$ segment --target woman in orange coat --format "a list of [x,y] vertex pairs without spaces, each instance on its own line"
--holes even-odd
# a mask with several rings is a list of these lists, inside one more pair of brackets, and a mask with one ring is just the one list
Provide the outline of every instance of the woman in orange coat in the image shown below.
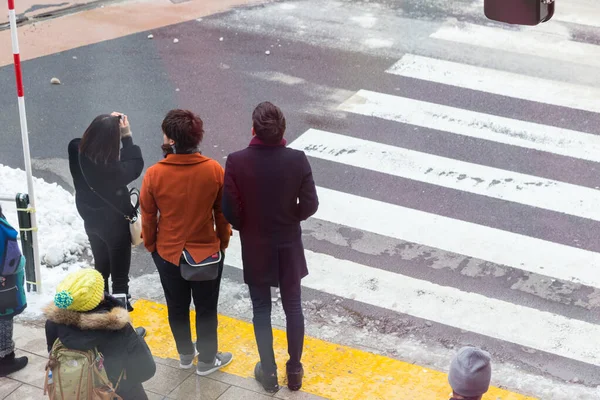
[[[221,210],[221,200],[225,173],[219,163],[201,154],[199,146],[204,134],[202,120],[191,111],[181,110],[171,110],[162,122],[164,159],[148,169],[143,181],[140,202],[142,214],[144,243],[147,249],[152,255],[160,276],[167,303],[169,321],[179,354],[181,368],[192,368],[194,358],[198,356],[197,375],[208,375],[232,362],[232,354],[218,352],[217,328],[217,307],[224,256],[232,231]],[[205,260],[216,274],[210,279],[182,276],[182,263],[194,265]],[[197,341],[195,345],[192,341],[190,326],[190,305],[192,297],[195,305]],[[187,261],[182,256],[185,250]]]

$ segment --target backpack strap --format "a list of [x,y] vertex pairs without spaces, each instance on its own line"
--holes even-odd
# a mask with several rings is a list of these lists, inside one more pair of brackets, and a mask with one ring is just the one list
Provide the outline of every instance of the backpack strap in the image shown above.
[[126,371],[127,370],[123,369],[116,384],[114,389],[115,391],[115,393],[118,389],[122,379],[126,379]]
[[125,369],[122,370],[115,386],[113,387],[112,383],[101,374],[97,368],[93,368],[96,375],[102,382],[105,385],[111,388],[116,392],[118,389],[122,380],[122,379],[126,379],[126,373]]

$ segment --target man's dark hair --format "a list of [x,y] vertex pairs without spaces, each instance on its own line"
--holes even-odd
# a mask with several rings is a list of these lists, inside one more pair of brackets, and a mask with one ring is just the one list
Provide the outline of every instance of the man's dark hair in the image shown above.
[[203,121],[195,114],[192,111],[179,109],[175,109],[168,112],[162,123],[162,130],[167,137],[175,142],[175,147],[178,153],[185,153],[196,150],[203,139],[204,132],[203,127]]
[[105,164],[118,161],[120,156],[120,136],[119,117],[103,114],[95,118],[85,132],[82,137],[79,148],[81,153],[97,164]]
[[262,102],[255,109],[252,116],[253,122],[253,126],[256,136],[263,142],[271,144],[277,144],[282,140],[286,129],[286,120],[280,108],[269,102]]

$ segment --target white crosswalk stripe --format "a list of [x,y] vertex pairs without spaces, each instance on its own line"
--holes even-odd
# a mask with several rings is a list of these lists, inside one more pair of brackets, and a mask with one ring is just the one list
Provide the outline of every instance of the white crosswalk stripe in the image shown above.
[[543,103],[595,112],[600,112],[600,86],[598,88],[556,81],[480,67],[408,54],[386,71],[392,74],[475,90],[511,97]]
[[356,94],[339,106],[340,110],[384,119],[403,123],[434,130],[543,151],[569,157],[596,162],[600,162],[600,137],[596,135],[523,121],[432,103],[381,93],[364,90],[359,90]]
[[531,56],[535,56],[549,60],[554,60],[580,64],[595,67],[600,67],[600,46],[592,44],[570,40],[560,35],[550,35],[539,30],[513,30],[465,23],[460,25],[453,25],[443,26],[429,37],[446,41],[476,46],[494,50],[506,51]]
[[[590,286],[600,288],[600,276],[597,271],[600,266],[600,253],[593,252],[501,230],[370,199],[346,193],[319,187],[320,206],[316,218],[357,229],[428,246],[463,255],[567,281],[573,281]],[[369,210],[368,213],[357,213],[356,210]]]
[[303,151],[310,156],[375,171],[472,193],[505,200],[600,221],[600,191],[562,182],[437,156],[324,131],[311,129],[294,141],[290,146]]

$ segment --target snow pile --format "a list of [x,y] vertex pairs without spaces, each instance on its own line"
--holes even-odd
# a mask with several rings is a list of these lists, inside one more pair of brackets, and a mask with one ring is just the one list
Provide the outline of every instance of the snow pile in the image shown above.
[[[88,266],[79,261],[89,248],[89,242],[84,230],[83,222],[77,212],[73,196],[55,183],[48,183],[41,179],[34,178],[37,214],[39,250],[42,264],[41,269],[42,294],[31,292],[27,293],[28,308],[20,319],[35,319],[41,315],[43,307],[52,301],[57,284],[69,273],[79,268]],[[27,193],[27,185],[25,172],[18,169],[13,169],[0,164],[0,196],[13,198],[18,193]],[[18,228],[18,220],[15,201],[2,201],[3,212],[13,227]]]
[[[77,262],[89,246],[88,238],[84,230],[83,220],[79,216],[75,206],[74,197],[68,192],[54,183],[48,183],[43,180],[34,177],[34,181],[36,200],[38,231],[39,248],[42,264],[49,267],[54,267],[66,263]],[[0,164],[0,195],[13,197],[18,193],[27,193],[27,185],[25,171],[10,168]],[[18,223],[15,202],[1,202],[4,213],[12,225],[17,229]]]

